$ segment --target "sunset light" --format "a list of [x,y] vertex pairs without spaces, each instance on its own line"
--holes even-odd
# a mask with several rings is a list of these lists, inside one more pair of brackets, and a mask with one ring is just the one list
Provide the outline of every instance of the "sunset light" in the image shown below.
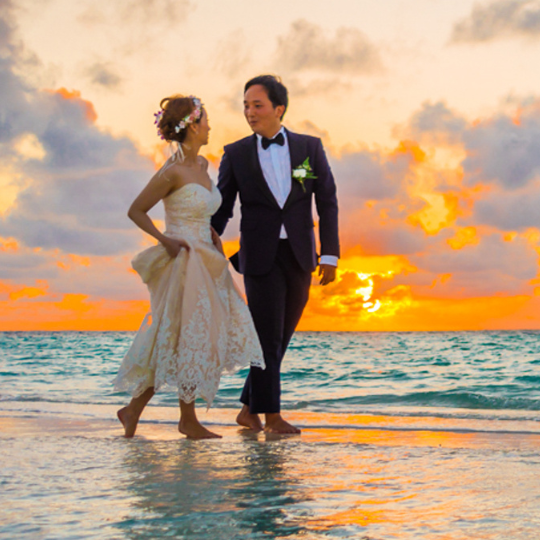
[[531,540],[539,537],[540,481],[540,0],[271,0],[0,0],[0,444],[4,466],[0,478],[0,537],[19,540],[89,538],[104,540],[252,540],[266,538],[294,540]]
[[[127,314],[129,302],[148,306],[147,290],[131,268],[130,259],[154,242],[125,216],[132,201],[169,155],[169,146],[157,138],[152,117],[163,97],[176,93],[200,94],[211,124],[210,143],[202,149],[209,162],[211,178],[216,181],[224,145],[251,133],[242,114],[242,84],[259,72],[279,73],[290,89],[290,103],[284,122],[288,129],[321,137],[338,187],[341,252],[336,283],[319,288],[317,274],[300,328],[323,330],[381,330],[509,328],[540,328],[538,305],[540,236],[537,132],[540,127],[540,101],[537,81],[528,70],[515,71],[514,53],[497,54],[496,70],[485,56],[491,50],[466,23],[468,6],[450,3],[444,16],[431,18],[431,11],[404,10],[403,25],[426,41],[389,53],[392,31],[382,22],[380,10],[368,3],[350,4],[363,29],[349,27],[353,20],[321,5],[309,16],[300,8],[282,20],[268,18],[270,40],[264,45],[248,20],[239,34],[231,21],[219,25],[209,4],[180,3],[171,17],[186,39],[199,39],[194,31],[204,21],[210,36],[205,49],[178,50],[174,28],[133,6],[133,14],[122,28],[85,7],[62,8],[66,0],[57,0],[43,19],[24,9],[11,17],[6,42],[13,53],[2,69],[10,90],[3,98],[1,118],[9,119],[1,145],[5,150],[0,169],[0,328],[122,328],[136,330],[145,310]],[[233,255],[239,246],[239,207],[222,238],[227,256]],[[62,28],[69,28],[73,46],[66,47],[49,38],[53,12]],[[516,36],[523,62],[536,62],[535,45]],[[160,204],[150,213],[159,229],[165,228]],[[160,31],[159,41],[142,23],[149,17]],[[481,65],[489,84],[477,81],[475,65]],[[147,37],[148,50],[132,39],[137,32]],[[423,18],[430,19],[430,32],[425,34]],[[243,290],[242,277],[234,274],[235,283]],[[317,214],[314,208],[315,236],[319,235]],[[110,21],[119,21],[111,6]],[[96,32],[109,38],[96,41]]]

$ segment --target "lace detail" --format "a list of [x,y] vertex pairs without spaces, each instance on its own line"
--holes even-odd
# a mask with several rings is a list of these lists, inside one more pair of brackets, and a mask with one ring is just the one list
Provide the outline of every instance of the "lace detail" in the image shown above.
[[200,184],[187,184],[164,199],[167,235],[185,240],[190,249],[182,252],[173,260],[169,257],[164,247],[159,245],[150,248],[137,255],[131,263],[148,287],[151,299],[151,313],[145,317],[131,347],[124,358],[115,381],[115,390],[126,391],[135,397],[141,394],[150,386],[154,386],[156,391],[165,387],[174,387],[183,401],[190,402],[200,397],[210,406],[216,396],[222,372],[232,372],[249,364],[265,368],[261,347],[248,309],[234,283],[228,269],[228,262],[211,243],[210,218],[220,205],[220,193],[213,185],[210,191]]

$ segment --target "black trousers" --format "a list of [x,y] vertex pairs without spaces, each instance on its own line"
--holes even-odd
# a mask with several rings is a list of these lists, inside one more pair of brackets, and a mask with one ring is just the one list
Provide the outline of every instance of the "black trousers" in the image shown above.
[[280,397],[281,393],[280,374],[281,363],[290,340],[299,321],[309,296],[311,273],[303,270],[299,265],[287,240],[280,240],[277,255],[270,272],[262,276],[244,275],[245,289],[249,308],[257,331],[264,355],[266,366],[265,370],[251,366],[240,400],[243,404],[248,405],[251,413],[280,413]]

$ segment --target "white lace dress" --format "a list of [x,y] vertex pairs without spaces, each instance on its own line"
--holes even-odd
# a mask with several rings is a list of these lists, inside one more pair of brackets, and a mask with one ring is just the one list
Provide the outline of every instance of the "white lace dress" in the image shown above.
[[200,397],[210,406],[217,392],[222,372],[232,372],[249,364],[264,368],[263,353],[248,308],[234,284],[228,269],[228,260],[211,244],[210,219],[221,204],[220,191],[212,184],[211,192],[200,184],[187,184],[164,199],[167,236],[185,240],[191,249],[183,249],[174,260],[170,257],[161,243],[140,253],[132,260],[132,265],[149,289],[151,300],[151,312],[144,319],[131,347],[124,358],[114,382],[115,390],[128,392],[135,398],[152,386],[157,390],[167,386],[177,389],[179,398],[188,403]]

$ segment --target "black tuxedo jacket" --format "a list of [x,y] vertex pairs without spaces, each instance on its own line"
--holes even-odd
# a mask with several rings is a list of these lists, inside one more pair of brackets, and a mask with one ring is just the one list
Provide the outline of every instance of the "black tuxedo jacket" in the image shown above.
[[283,209],[278,205],[263,175],[257,152],[257,137],[253,135],[226,146],[219,168],[218,187],[222,195],[222,204],[212,219],[212,226],[221,235],[232,215],[237,193],[241,201],[240,250],[231,260],[236,269],[243,274],[262,275],[269,271],[276,255],[281,227],[284,223],[291,247],[300,266],[307,272],[312,272],[317,265],[312,210],[312,199],[314,195],[319,221],[319,231],[322,255],[339,256],[338,223],[338,211],[335,182],[324,152],[320,138],[297,134],[286,130],[290,154],[291,168],[296,169],[307,157],[316,179],[304,179],[305,193],[297,180],[292,179],[291,191]]

